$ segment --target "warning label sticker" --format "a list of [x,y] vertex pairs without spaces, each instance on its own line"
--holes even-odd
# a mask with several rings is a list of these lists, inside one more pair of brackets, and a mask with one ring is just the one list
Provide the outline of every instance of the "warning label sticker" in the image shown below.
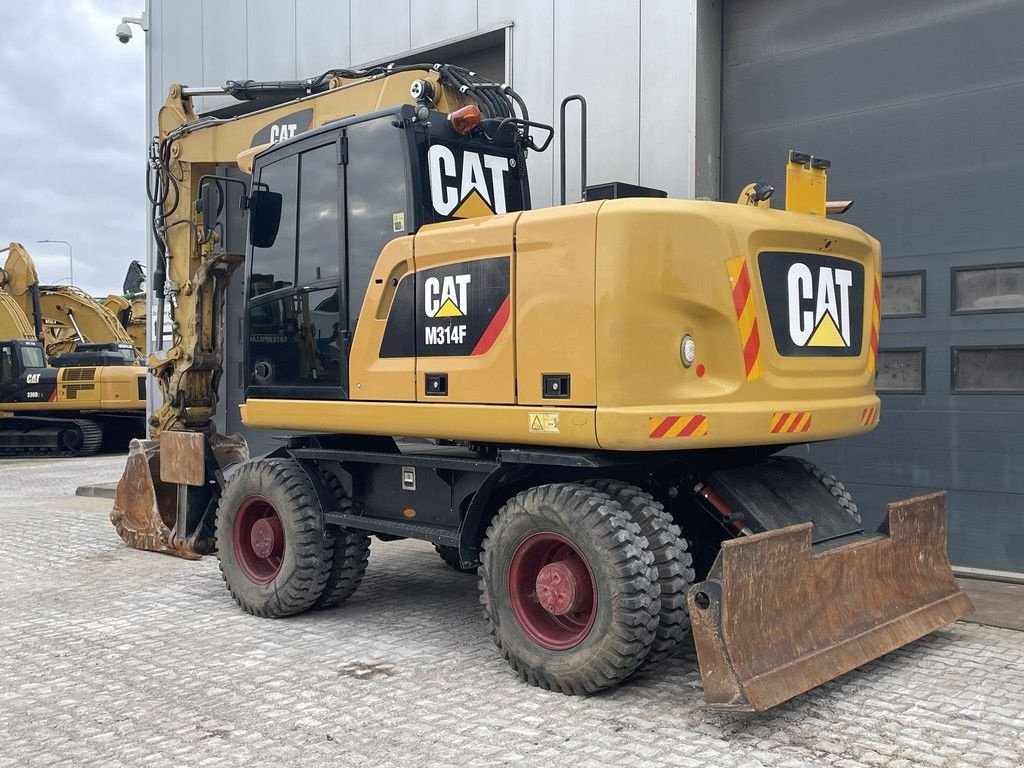
[[529,431],[535,433],[559,433],[559,414],[556,412],[529,412]]

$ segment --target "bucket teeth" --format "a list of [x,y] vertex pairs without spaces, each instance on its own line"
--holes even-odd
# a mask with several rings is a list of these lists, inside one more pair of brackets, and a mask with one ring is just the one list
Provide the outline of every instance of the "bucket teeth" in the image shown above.
[[974,612],[972,603],[956,584],[948,561],[944,492],[890,504],[877,534],[849,536],[843,541],[811,548],[811,523],[805,523],[725,542],[706,580],[690,588],[688,600],[707,704],[715,710],[763,711]]

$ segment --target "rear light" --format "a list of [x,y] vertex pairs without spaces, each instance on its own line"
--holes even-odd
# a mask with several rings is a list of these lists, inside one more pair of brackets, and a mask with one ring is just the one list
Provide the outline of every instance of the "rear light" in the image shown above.
[[467,134],[474,128],[480,124],[482,117],[479,107],[475,105],[471,104],[457,110],[449,114],[448,120],[452,130],[459,134],[463,135]]
[[689,334],[685,334],[682,338],[680,345],[680,355],[683,366],[688,368],[693,364],[696,359],[696,347],[695,342]]

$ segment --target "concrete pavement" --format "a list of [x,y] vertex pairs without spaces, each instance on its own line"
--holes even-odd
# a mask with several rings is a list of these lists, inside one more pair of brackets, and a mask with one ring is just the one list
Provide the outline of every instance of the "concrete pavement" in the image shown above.
[[447,569],[429,546],[411,542],[375,543],[365,582],[349,603],[334,610],[275,621],[259,620],[238,610],[223,587],[215,557],[193,562],[127,549],[108,523],[109,499],[74,497],[78,484],[116,480],[124,459],[116,457],[0,463],[0,766],[168,765],[311,766],[485,765],[860,766],[978,766],[1010,768],[1024,764],[1024,634],[965,622],[950,626],[760,716],[719,715],[703,710],[699,676],[691,650],[605,694],[579,699],[525,687],[500,658],[482,626],[475,579]]

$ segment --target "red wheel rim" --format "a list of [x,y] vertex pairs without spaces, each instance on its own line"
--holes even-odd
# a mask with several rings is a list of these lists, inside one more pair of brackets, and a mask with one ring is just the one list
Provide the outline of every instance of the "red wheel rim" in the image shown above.
[[565,650],[575,647],[585,638],[594,623],[597,605],[597,589],[591,569],[586,559],[566,537],[552,532],[542,532],[530,536],[520,543],[513,556],[509,568],[509,595],[513,612],[522,629],[538,645],[551,650]]
[[266,584],[273,580],[280,570],[283,560],[285,537],[280,518],[270,501],[262,496],[251,496],[243,500],[235,516],[232,534],[233,548],[236,560],[244,574],[256,584]]

